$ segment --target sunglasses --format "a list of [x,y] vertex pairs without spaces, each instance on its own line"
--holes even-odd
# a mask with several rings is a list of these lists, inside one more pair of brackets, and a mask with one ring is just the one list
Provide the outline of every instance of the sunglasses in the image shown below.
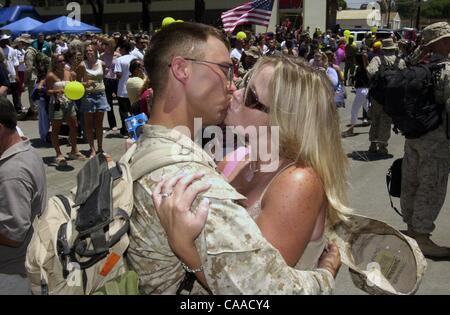
[[246,77],[244,88],[245,88],[244,95],[244,105],[249,108],[257,110],[265,113],[269,113],[270,112],[270,108],[264,104],[260,102],[256,92],[254,88],[250,85],[250,80],[252,73],[250,75]]
[[230,87],[232,86],[234,77],[234,68],[233,64],[225,64],[208,61],[191,58],[183,58],[186,60],[193,62],[207,64],[211,64],[219,66],[223,71],[226,77]]

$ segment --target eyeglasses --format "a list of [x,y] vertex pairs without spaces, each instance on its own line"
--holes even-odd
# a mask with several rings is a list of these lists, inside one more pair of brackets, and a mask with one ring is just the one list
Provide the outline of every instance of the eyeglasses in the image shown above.
[[257,95],[255,90],[249,85],[247,85],[245,89],[244,100],[244,105],[249,108],[258,110],[265,113],[269,113],[270,109],[269,107],[260,102]]
[[232,84],[234,77],[234,68],[233,64],[225,64],[208,61],[191,58],[183,58],[186,60],[199,63],[211,64],[216,65],[220,67],[226,71],[224,73],[228,81],[230,88]]

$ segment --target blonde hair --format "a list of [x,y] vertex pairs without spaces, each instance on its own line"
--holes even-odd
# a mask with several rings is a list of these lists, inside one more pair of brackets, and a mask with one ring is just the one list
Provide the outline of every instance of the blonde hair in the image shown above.
[[347,181],[348,161],[342,147],[338,113],[334,101],[334,91],[325,72],[317,70],[299,58],[293,58],[289,56],[261,57],[253,69],[253,75],[259,72],[266,66],[274,67],[274,73],[269,83],[269,94],[271,98],[270,119],[270,126],[280,126],[280,156],[295,162],[297,166],[310,167],[321,177],[328,203],[327,220],[327,226],[331,227],[340,221],[346,221],[346,215],[352,211],[347,205]]

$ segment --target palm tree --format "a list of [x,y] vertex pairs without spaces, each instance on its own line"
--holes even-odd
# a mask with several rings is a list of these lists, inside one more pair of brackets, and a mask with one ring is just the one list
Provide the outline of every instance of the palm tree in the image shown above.
[[103,29],[103,23],[104,5],[104,1],[102,0],[89,0],[89,2],[91,5],[95,21],[95,25],[99,28]]
[[151,3],[151,0],[142,0],[142,30],[147,32],[149,31],[150,17],[150,12],[149,8]]
[[334,30],[336,26],[336,21],[338,5],[338,0],[327,0],[327,4],[326,8],[327,16],[326,20],[327,28],[328,29]]
[[204,0],[196,0],[195,3],[195,9],[194,20],[201,23],[204,22],[203,19],[204,14],[205,10],[205,4]]

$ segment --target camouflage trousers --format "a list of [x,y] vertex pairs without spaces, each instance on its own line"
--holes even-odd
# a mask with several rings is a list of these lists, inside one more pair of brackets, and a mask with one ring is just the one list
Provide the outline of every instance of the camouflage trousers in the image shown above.
[[372,100],[371,102],[372,104],[369,110],[368,114],[371,121],[371,125],[369,133],[369,138],[370,142],[375,142],[382,146],[387,147],[391,134],[391,127],[392,121],[391,117],[386,114],[383,109],[382,105]]
[[37,113],[38,111],[39,110],[37,101],[33,101],[32,96],[32,94],[34,90],[36,82],[35,80],[31,80],[25,83],[28,92],[28,96],[30,107],[29,109]]
[[445,132],[442,127],[418,139],[406,139],[405,146],[405,151],[402,169],[401,204],[404,222],[408,225],[408,228],[420,233],[430,234],[435,228],[434,222],[437,218],[446,198],[449,167],[449,153],[448,141],[445,135]]

